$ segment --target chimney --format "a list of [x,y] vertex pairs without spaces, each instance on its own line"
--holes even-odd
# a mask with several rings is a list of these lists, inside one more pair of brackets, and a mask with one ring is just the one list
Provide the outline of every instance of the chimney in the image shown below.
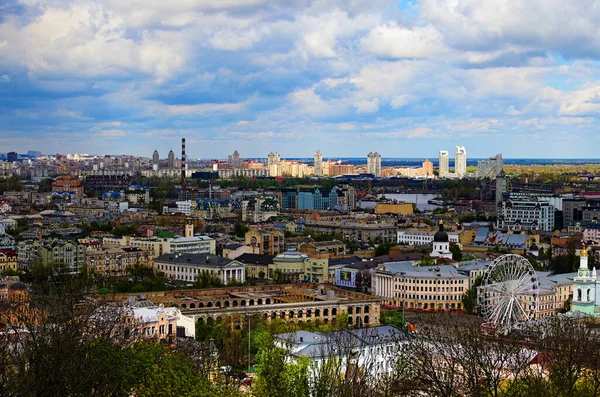
[[181,170],[181,180],[182,190],[185,190],[185,171],[186,165],[185,167],[186,161],[185,141],[185,138],[182,138],[182,151]]

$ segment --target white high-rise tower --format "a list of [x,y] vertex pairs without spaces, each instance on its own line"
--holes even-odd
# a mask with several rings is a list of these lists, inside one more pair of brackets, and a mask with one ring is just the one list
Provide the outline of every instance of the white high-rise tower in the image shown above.
[[455,151],[455,173],[457,178],[462,178],[466,176],[467,164],[467,155],[466,150],[464,146],[456,146]]
[[317,176],[323,176],[322,159],[323,157],[321,152],[318,149],[314,154],[314,175]]
[[376,177],[381,177],[381,155],[377,152],[370,152],[367,156],[367,172],[374,175]]
[[444,150],[440,150],[439,153],[439,177],[441,178],[445,178],[449,176],[449,158],[448,151]]

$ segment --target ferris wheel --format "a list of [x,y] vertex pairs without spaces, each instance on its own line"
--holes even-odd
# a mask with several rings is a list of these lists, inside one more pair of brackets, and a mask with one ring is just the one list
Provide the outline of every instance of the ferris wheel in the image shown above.
[[534,319],[538,309],[539,293],[539,280],[533,267],[527,259],[519,255],[509,254],[497,258],[493,261],[483,277],[482,284],[478,293],[478,301],[481,312],[486,321],[497,329],[508,330],[518,323]]

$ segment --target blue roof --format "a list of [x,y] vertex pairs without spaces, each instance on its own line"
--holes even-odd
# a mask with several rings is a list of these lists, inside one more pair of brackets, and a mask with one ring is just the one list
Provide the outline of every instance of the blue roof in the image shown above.
[[482,227],[484,228],[479,228],[474,239],[474,243],[484,243],[488,234],[490,229],[487,227]]

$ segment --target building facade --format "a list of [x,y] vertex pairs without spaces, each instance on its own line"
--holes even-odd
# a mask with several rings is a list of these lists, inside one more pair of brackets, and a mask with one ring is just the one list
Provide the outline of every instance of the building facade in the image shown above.
[[242,284],[245,280],[245,265],[238,261],[213,255],[195,254],[164,254],[154,260],[154,269],[164,273],[166,278],[170,280],[186,282],[197,282],[203,273],[220,279],[222,283],[226,285],[234,281]]
[[469,287],[469,277],[462,274],[452,265],[417,267],[409,262],[393,262],[381,264],[372,271],[372,293],[381,298],[384,303],[397,307],[409,309],[438,310],[462,310],[462,299]]
[[448,151],[444,150],[440,150],[439,153],[439,177],[441,178],[445,178],[449,176],[449,156]]
[[462,178],[466,176],[467,170],[467,154],[466,150],[464,146],[456,146],[455,151],[455,174],[457,178]]
[[381,155],[377,152],[369,152],[367,156],[367,173],[373,174],[377,178],[381,177]]
[[321,152],[317,150],[314,155],[314,175],[317,176],[323,176],[323,172],[322,161],[323,157]]
[[542,201],[535,197],[531,196],[520,196],[516,197],[512,197],[498,204],[498,209],[497,228],[503,230],[521,230],[544,231],[553,231],[555,222],[555,209],[553,205],[545,201]]

